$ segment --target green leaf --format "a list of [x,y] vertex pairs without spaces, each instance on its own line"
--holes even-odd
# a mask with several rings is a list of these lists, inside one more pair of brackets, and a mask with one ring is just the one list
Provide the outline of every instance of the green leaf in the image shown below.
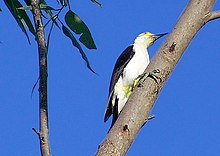
[[32,10],[32,8],[29,4],[29,6],[26,6],[17,8],[17,9],[22,10]]
[[80,38],[78,39],[89,49],[97,49],[92,37],[92,36],[88,28],[84,22],[80,19],[78,15],[77,15],[73,12],[70,10],[66,13],[65,18],[66,24],[67,24],[69,28],[77,34],[81,34]]
[[76,39],[71,32],[67,27],[63,25],[62,28],[64,34],[70,39],[71,39],[73,45],[77,48],[78,48],[79,51],[82,57],[85,61],[88,68],[94,73],[96,72],[91,68],[91,67],[88,59],[86,55],[82,49],[82,48],[79,43],[78,43]]
[[31,5],[31,1],[29,0],[24,0],[27,5],[30,6]]
[[41,3],[40,5],[40,9],[45,10],[55,10],[55,9],[49,6],[45,3]]
[[15,0],[4,0],[4,1],[6,5],[10,11],[12,15],[13,15],[19,26],[22,30],[27,38],[29,43],[30,43],[30,41],[29,37],[25,28],[25,26],[28,27],[29,31],[35,36],[35,31],[33,26],[28,16],[24,10],[20,10],[16,8],[18,8],[23,7],[19,1]]
[[93,3],[100,7],[102,7],[101,3],[99,3],[99,2],[95,0],[91,0]]

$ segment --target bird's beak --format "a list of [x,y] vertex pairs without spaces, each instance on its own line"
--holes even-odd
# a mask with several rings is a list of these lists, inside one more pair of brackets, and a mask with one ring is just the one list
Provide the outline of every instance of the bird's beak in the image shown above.
[[158,39],[167,34],[169,33],[162,33],[164,34],[153,35],[154,39],[154,41]]

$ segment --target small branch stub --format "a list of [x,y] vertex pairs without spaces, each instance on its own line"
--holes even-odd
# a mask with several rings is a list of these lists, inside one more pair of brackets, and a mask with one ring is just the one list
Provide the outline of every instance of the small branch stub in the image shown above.
[[213,11],[215,12],[211,12],[209,17],[206,21],[206,23],[213,20],[220,18],[220,11]]
[[169,48],[169,52],[173,52],[175,50],[176,44],[174,41],[171,46]]

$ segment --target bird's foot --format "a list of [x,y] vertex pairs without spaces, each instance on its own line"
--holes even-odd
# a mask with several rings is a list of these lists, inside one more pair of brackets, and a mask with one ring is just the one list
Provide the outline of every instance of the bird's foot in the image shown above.
[[[144,78],[144,76],[148,73],[146,72],[145,72],[141,74],[135,79],[134,85],[133,83],[133,89],[135,87],[142,78]],[[138,87],[142,87],[144,85],[140,84],[139,83]]]
[[[156,69],[154,70],[148,74],[148,77],[152,78],[153,79],[154,79],[157,84],[162,81],[162,79],[157,75],[161,72],[160,71],[159,69]],[[159,82],[158,81],[159,79]]]
[[141,74],[136,78],[139,80],[140,80],[148,73],[146,72],[145,72]]

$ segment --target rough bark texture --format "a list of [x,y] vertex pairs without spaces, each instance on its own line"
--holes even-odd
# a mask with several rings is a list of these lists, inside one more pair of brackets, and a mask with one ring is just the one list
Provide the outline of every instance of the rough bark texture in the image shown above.
[[203,25],[209,21],[220,17],[219,12],[210,12],[214,4],[215,0],[191,0],[174,28],[156,54],[147,68],[145,73],[154,73],[154,79],[147,74],[139,83],[130,97],[125,107],[114,125],[98,149],[96,156],[121,156],[125,155],[135,137],[141,128],[146,122],[153,105],[157,98],[159,93],[164,85],[167,79],[175,67],[185,50],[188,46],[195,35],[201,29]]
[[48,134],[49,133],[48,128],[48,114],[47,95],[47,49],[45,40],[45,36],[44,29],[41,16],[41,11],[39,6],[40,2],[40,0],[32,0],[31,2],[35,25],[36,31],[36,37],[38,46],[39,60],[39,103],[40,129],[37,133],[39,135],[40,143],[41,155],[44,156],[50,156],[50,150]]

